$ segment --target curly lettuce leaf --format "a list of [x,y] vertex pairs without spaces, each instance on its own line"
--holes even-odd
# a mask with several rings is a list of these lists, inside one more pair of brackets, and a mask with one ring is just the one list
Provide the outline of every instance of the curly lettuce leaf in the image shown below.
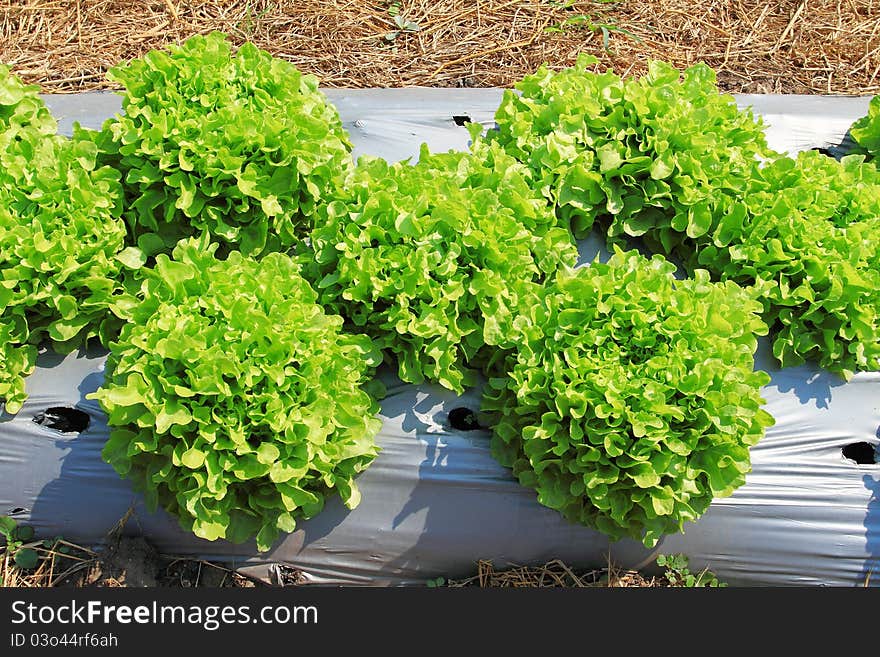
[[859,155],[846,156],[839,162],[814,151],[804,151],[795,158],[783,156],[765,164],[752,181],[740,207],[724,217],[709,242],[696,250],[696,262],[718,278],[756,289],[764,307],[763,316],[773,335],[773,352],[783,367],[798,365],[809,360],[848,379],[857,371],[880,370],[880,184],[880,174]]
[[853,152],[865,155],[867,160],[875,161],[880,151],[880,96],[874,96],[869,103],[868,113],[853,123],[849,132],[859,148]]
[[534,294],[521,312],[516,347],[485,388],[482,406],[493,426],[492,451],[501,464],[511,469],[522,485],[535,489],[540,503],[561,512],[569,520],[590,526],[616,539],[632,537],[652,546],[665,534],[683,531],[683,523],[700,518],[714,498],[728,496],[743,483],[750,468],[749,447],[757,443],[774,420],[762,407],[760,388],[770,381],[767,373],[753,370],[757,336],[767,333],[757,300],[734,283],[711,283],[707,271],[696,271],[692,279],[675,280],[674,266],[657,254],[651,259],[618,249],[608,262],[560,272],[551,284],[534,287]]
[[337,177],[351,167],[351,145],[336,110],[318,89],[318,78],[301,73],[295,66],[248,43],[234,51],[224,35],[216,31],[206,36],[196,35],[166,51],[158,50],[110,69],[109,78],[124,85],[122,114],[105,122],[101,132],[92,135],[106,161],[122,172],[125,192],[125,218],[130,231],[130,244],[139,246],[149,255],[170,252],[179,239],[206,231],[221,245],[221,253],[236,249],[254,255],[291,248],[307,233],[319,202]]
[[774,154],[767,146],[762,123],[751,111],[738,109],[734,97],[718,92],[714,70],[701,63],[681,72],[665,62],[651,61],[645,77],[624,79],[610,72],[596,73],[589,70],[598,60],[581,54],[575,66],[555,72],[545,67],[526,77],[512,90],[506,91],[496,114],[496,128],[484,138],[502,145],[510,154],[531,167],[544,194],[562,220],[569,221],[576,236],[584,236],[596,223],[612,237],[647,236],[667,253],[673,253],[683,243],[711,232],[730,199],[748,181],[757,162]]
[[16,413],[25,399],[23,377],[32,372],[37,346],[46,341],[59,352],[69,352],[95,336],[105,341],[117,331],[121,323],[116,311],[124,286],[124,245],[126,230],[117,210],[121,195],[119,173],[109,167],[96,165],[97,152],[94,143],[76,137],[69,139],[56,135],[56,123],[39,97],[37,87],[23,85],[4,67],[0,67],[0,327],[3,355],[0,364],[0,401],[5,399],[7,412]]
[[107,413],[111,432],[101,456],[141,491],[152,508],[160,506],[178,518],[182,527],[205,539],[241,542],[255,537],[258,550],[267,551],[281,532],[293,532],[298,519],[316,516],[329,495],[337,493],[350,509],[361,499],[354,478],[370,464],[378,452],[373,438],[380,426],[377,403],[361,388],[382,356],[366,336],[348,336],[341,331],[343,318],[325,312],[292,258],[276,252],[257,260],[234,251],[223,261],[215,257],[218,246],[207,234],[181,241],[170,256],[158,254],[154,267],[144,268],[141,296],[118,340],[112,343],[104,385],[92,395]]
[[756,289],[764,308],[763,316],[773,332],[773,352],[783,367],[810,360],[849,379],[855,371],[880,369],[877,248],[880,241],[876,220],[880,198],[877,176],[855,155],[840,163],[811,151],[790,159],[767,148],[763,125],[749,109],[738,109],[733,97],[717,91],[714,71],[701,63],[682,72],[663,62],[652,61],[645,76],[629,79],[589,70],[597,60],[583,55],[575,66],[555,73],[543,67],[506,93],[496,115],[497,129],[484,136],[530,167],[549,202],[578,235],[597,225],[613,244],[637,237],[651,250],[680,263],[688,273],[704,268],[717,280],[731,280]]
[[528,171],[496,146],[482,146],[470,153],[452,152],[431,155],[425,146],[416,165],[405,162],[390,164],[378,158],[362,157],[334,200],[320,210],[305,271],[319,292],[321,304],[345,318],[353,330],[367,333],[384,350],[389,361],[397,361],[400,378],[408,382],[432,381],[459,392],[475,382],[475,372],[490,355],[486,347],[505,347],[522,286],[546,280],[562,263],[576,263],[577,253],[568,230],[560,227],[541,195],[532,189]]

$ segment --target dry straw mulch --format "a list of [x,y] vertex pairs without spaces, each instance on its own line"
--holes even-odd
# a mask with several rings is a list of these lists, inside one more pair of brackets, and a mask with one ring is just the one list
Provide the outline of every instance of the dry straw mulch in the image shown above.
[[669,587],[669,581],[662,577],[649,576],[632,570],[621,569],[610,563],[604,568],[584,572],[576,571],[557,558],[539,566],[515,566],[499,570],[494,567],[492,561],[482,560],[477,563],[477,574],[464,579],[448,581],[447,585],[454,588],[467,587],[492,588],[585,588],[608,587]]
[[113,88],[105,74],[110,66],[195,34],[221,30],[238,43],[250,41],[318,76],[326,87],[508,87],[543,63],[557,68],[572,64],[579,52],[595,53],[603,66],[622,74],[641,73],[650,58],[667,60],[682,68],[702,60],[718,71],[719,87],[728,92],[874,95],[880,91],[880,0],[623,0],[616,2],[553,0],[0,0],[0,60],[29,83],[38,83],[47,94]]
[[100,553],[60,538],[44,541],[32,541],[27,546],[37,551],[39,561],[34,569],[23,570],[15,565],[13,557],[4,546],[0,546],[0,588],[109,587],[203,587],[212,588],[223,587],[250,588],[264,584],[243,575],[227,565],[201,560],[167,557],[156,552],[148,542],[141,538],[117,537]]
[[133,516],[135,510],[131,507],[106,535],[104,548],[99,552],[66,540],[60,536],[50,539],[33,539],[18,548],[34,550],[38,556],[35,568],[23,569],[17,566],[8,545],[0,545],[0,588],[109,587],[227,587],[250,588],[260,584],[224,564],[162,555],[143,537],[130,537],[123,534],[125,526]]
[[[34,543],[41,559],[36,569],[24,571],[15,566],[10,556],[0,547],[0,587],[39,588],[68,587],[185,587],[223,587],[252,588],[266,583],[248,578],[227,565],[199,560],[164,558],[153,551],[143,539],[123,539],[113,543],[101,554],[59,539],[46,546]],[[514,566],[498,570],[491,561],[482,560],[477,563],[477,574],[463,579],[444,580],[438,585],[456,588],[532,588],[669,587],[668,579],[612,566],[588,571],[577,571],[560,560],[554,560],[539,566]],[[289,582],[272,584],[287,586],[302,583],[295,579]]]

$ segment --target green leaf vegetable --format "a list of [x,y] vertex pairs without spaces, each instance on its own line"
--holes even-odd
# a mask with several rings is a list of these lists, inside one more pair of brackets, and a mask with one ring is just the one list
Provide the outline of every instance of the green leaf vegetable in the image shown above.
[[570,221],[575,236],[584,236],[596,223],[611,236],[647,236],[669,255],[681,244],[710,233],[732,200],[749,180],[757,162],[774,154],[767,146],[762,123],[748,110],[739,110],[732,96],[718,93],[714,70],[701,63],[682,72],[669,64],[652,60],[644,77],[624,79],[610,72],[594,73],[589,70],[597,61],[593,56],[581,55],[575,66],[556,72],[543,67],[516,85],[519,94],[507,89],[496,113],[496,128],[485,137],[504,146],[509,153],[530,166],[543,192],[563,221]]
[[352,165],[349,141],[335,109],[318,89],[318,79],[298,71],[294,65],[246,43],[234,52],[223,34],[215,32],[207,36],[196,35],[166,51],[154,50],[142,58],[111,68],[109,78],[124,85],[123,113],[105,122],[101,132],[93,135],[106,160],[122,172],[125,192],[125,216],[132,241],[148,255],[170,251],[178,239],[208,231],[222,246],[218,254],[239,248],[246,256],[288,249],[307,233],[316,210],[333,179]]
[[[714,72],[702,63],[683,72],[658,61],[638,80],[590,72],[597,60],[583,55],[574,67],[553,73],[544,67],[504,95],[493,129],[466,153],[431,154],[424,145],[416,164],[365,157],[353,168],[348,137],[313,77],[247,43],[235,50],[221,33],[211,33],[113,68],[109,77],[124,85],[123,111],[96,132],[76,128],[72,139],[63,138],[35,88],[23,85],[0,65],[0,399],[9,413],[19,412],[41,343],[66,353],[96,336],[111,349],[104,386],[93,395],[106,411],[113,431],[101,455],[123,476],[202,539],[254,539],[261,552],[338,493],[349,509],[360,501],[355,479],[376,457],[377,403],[364,389],[382,358],[395,363],[404,382],[433,381],[458,392],[475,383],[479,369],[490,375],[482,405],[493,421],[492,453],[547,506],[616,538],[634,537],[650,545],[703,514],[714,498],[732,494],[750,470],[749,451],[773,422],[759,395],[768,375],[753,370],[756,336],[772,333],[774,354],[785,367],[812,360],[844,375],[880,368],[880,172],[865,162],[880,150],[880,100],[851,129],[863,152],[837,162],[811,151],[789,159],[768,149],[761,122],[716,89]],[[578,254],[572,240],[598,226],[616,250],[610,261],[572,270]],[[681,264],[691,279],[677,281],[670,261],[620,250],[630,237]]]
[[849,133],[858,146],[853,152],[865,155],[867,160],[872,161],[877,164],[876,158],[880,152],[880,95],[873,97],[869,104],[868,113],[852,124]]
[[121,476],[129,478],[153,508],[159,505],[177,517],[184,528],[207,540],[223,538],[239,543],[255,536],[258,550],[267,551],[281,532],[293,532],[297,519],[317,515],[329,495],[337,492],[347,507],[354,508],[361,498],[354,477],[368,466],[379,451],[372,440],[381,423],[375,416],[379,405],[360,387],[381,356],[367,337],[342,334],[342,318],[324,312],[295,262],[284,254],[270,253],[259,261],[232,251],[224,261],[215,257],[218,246],[205,235],[180,241],[171,258],[160,253],[153,268],[143,269],[142,299],[111,349],[104,385],[92,395],[107,413],[112,432],[101,455]]
[[47,340],[57,352],[67,353],[94,337],[105,339],[114,334],[120,323],[114,312],[120,312],[125,230],[117,208],[121,196],[118,172],[108,167],[96,167],[96,146],[88,140],[64,138],[56,134],[57,125],[38,95],[38,87],[24,85],[4,66],[0,66],[0,399],[9,413],[17,413],[25,400],[24,377],[33,371],[39,345]]
[[472,153],[451,152],[431,155],[424,145],[418,162],[389,164],[378,158],[362,157],[332,202],[320,209],[320,217],[311,235],[312,256],[306,270],[326,308],[345,317],[352,329],[370,334],[390,359],[396,358],[401,379],[408,382],[432,381],[459,392],[475,382],[476,370],[487,358],[484,346],[503,347],[509,339],[509,330],[522,285],[544,281],[563,263],[575,264],[578,255],[568,230],[560,228],[543,198],[532,189],[528,171],[496,146],[480,146]]
[[536,289],[534,300],[523,306],[516,349],[509,356],[506,371],[489,379],[482,404],[493,425],[492,452],[501,464],[511,469],[522,485],[536,489],[540,503],[616,539],[631,537],[653,546],[662,535],[683,530],[683,523],[700,518],[714,498],[729,495],[744,482],[750,467],[749,447],[757,443],[774,420],[762,407],[760,388],[770,381],[766,373],[753,370],[757,336],[767,331],[759,316],[760,304],[734,282],[711,283],[707,272],[698,269],[690,279],[675,280],[673,265],[657,254],[651,259],[616,248],[610,261],[560,272],[552,283]]
[[760,292],[765,318],[773,335],[774,353],[784,367],[811,360],[848,378],[856,371],[880,369],[878,337],[877,249],[880,239],[876,220],[880,186],[854,159],[841,165],[812,151],[793,159],[768,149],[762,125],[748,109],[739,110],[732,96],[718,93],[713,70],[701,63],[682,72],[663,62],[651,62],[646,76],[625,80],[611,73],[591,73],[595,58],[582,56],[575,66],[555,73],[543,68],[517,85],[521,95],[507,91],[496,115],[498,129],[485,137],[529,165],[559,216],[580,236],[596,225],[616,244],[637,237],[650,249],[682,264],[687,272],[705,268],[716,280],[733,280]]
[[764,307],[763,316],[773,335],[772,351],[783,367],[798,365],[808,359],[849,379],[857,371],[880,370],[880,173],[859,155],[848,156],[839,162],[816,151],[803,151],[795,158],[783,156],[765,164],[752,180],[741,206],[724,217],[709,242],[697,249],[693,259],[719,278],[754,288]]

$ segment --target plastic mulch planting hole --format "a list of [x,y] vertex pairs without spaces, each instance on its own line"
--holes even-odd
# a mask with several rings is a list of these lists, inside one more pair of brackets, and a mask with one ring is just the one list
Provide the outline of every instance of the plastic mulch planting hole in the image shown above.
[[472,121],[471,117],[467,115],[453,115],[452,119],[457,126],[464,126]]
[[90,419],[88,414],[77,409],[65,407],[51,407],[34,417],[33,421],[41,426],[65,433],[79,433],[85,430],[89,425]]
[[859,442],[847,445],[842,448],[842,453],[845,458],[860,465],[873,465],[877,463],[877,457],[875,448],[871,443],[865,442]]
[[482,429],[480,425],[475,412],[470,409],[463,407],[458,407],[449,411],[448,416],[449,425],[454,429],[462,431],[468,431]]

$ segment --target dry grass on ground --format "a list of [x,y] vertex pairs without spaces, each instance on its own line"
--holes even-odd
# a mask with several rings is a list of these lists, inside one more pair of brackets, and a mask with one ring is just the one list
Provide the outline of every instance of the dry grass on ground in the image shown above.
[[555,68],[570,65],[580,51],[598,55],[602,66],[622,74],[641,72],[649,58],[665,59],[681,67],[703,60],[718,71],[720,88],[731,92],[871,95],[880,92],[880,0],[629,0],[611,1],[543,0],[0,0],[0,60],[24,79],[52,93],[114,88],[104,75],[110,66],[191,35],[216,30],[226,32],[237,44],[248,40],[318,76],[327,87],[389,87],[412,86],[467,87],[509,86],[544,62]]
[[[22,570],[16,566],[0,546],[0,587],[48,588],[59,587],[201,587],[205,588],[266,586],[265,582],[249,579],[226,564],[160,556],[144,538],[117,538],[101,554],[60,539],[47,546],[36,545],[41,560],[34,570]],[[558,559],[539,566],[516,566],[497,570],[491,561],[478,561],[475,575],[463,579],[443,581],[441,585],[455,588],[472,587],[493,588],[669,587],[671,583],[665,578],[619,568],[611,564],[604,568],[579,572]],[[282,585],[296,585],[301,582],[295,579]]]
[[99,553],[66,541],[52,541],[49,545],[37,544],[35,548],[40,556],[37,568],[26,570],[17,567],[4,549],[0,546],[0,587],[37,588],[72,587],[80,588],[87,587],[201,587],[205,588],[228,587],[246,588],[263,585],[222,564],[196,560],[162,557],[142,538],[119,538]]
[[520,566],[497,570],[490,561],[478,561],[476,575],[460,580],[451,580],[446,584],[450,587],[511,588],[558,588],[633,587],[669,587],[669,581],[664,578],[647,575],[636,571],[619,568],[610,563],[604,568],[586,571],[576,571],[560,560],[556,559],[537,567],[527,566]]
[[48,539],[31,539],[15,548],[35,550],[37,557],[36,567],[23,569],[15,564],[15,555],[7,545],[0,545],[0,587],[38,588],[75,587],[252,587],[261,584],[246,577],[228,565],[162,555],[144,538],[125,536],[122,531],[134,513],[131,507],[108,533],[102,550],[98,552],[59,537]]

